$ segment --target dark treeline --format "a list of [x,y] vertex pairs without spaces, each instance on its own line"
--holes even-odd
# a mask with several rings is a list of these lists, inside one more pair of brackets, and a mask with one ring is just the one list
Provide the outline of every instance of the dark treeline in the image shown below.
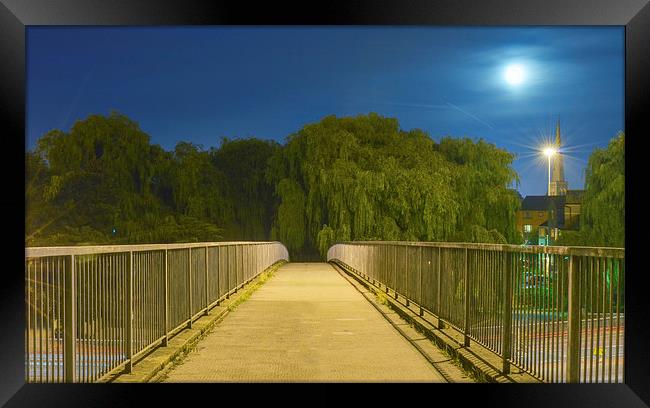
[[179,142],[171,152],[151,143],[149,138],[134,121],[118,113],[107,116],[94,115],[76,123],[67,134],[56,129],[42,136],[34,150],[26,153],[26,246],[91,244],[156,243],[232,240],[279,240],[288,247],[294,260],[321,257],[333,242],[344,240],[404,240],[518,243],[522,240],[515,228],[515,212],[519,205],[516,193],[506,187],[519,180],[511,167],[514,155],[482,140],[443,138],[438,144],[421,130],[402,131],[397,120],[373,114],[342,118],[330,116],[289,136],[284,145],[256,139],[222,140],[219,147],[204,148],[187,142]]

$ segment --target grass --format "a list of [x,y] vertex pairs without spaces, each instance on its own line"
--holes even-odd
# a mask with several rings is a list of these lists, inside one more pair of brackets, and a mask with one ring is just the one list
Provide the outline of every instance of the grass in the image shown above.
[[453,353],[448,350],[447,347],[442,347],[432,340],[429,340],[436,344],[441,351],[445,356],[449,358],[452,363],[462,369],[471,379],[477,383],[488,383],[490,382],[485,374],[476,367],[472,365],[468,365],[463,363],[459,356],[459,354],[455,352]]
[[386,296],[384,292],[380,291],[378,291],[374,294],[376,295],[376,299],[379,304],[386,305],[390,307],[390,303],[388,301]]

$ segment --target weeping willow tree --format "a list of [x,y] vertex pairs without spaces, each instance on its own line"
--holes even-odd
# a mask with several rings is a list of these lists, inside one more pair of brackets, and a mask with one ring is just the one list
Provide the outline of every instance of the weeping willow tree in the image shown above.
[[149,137],[137,124],[125,116],[114,112],[107,116],[93,115],[75,123],[69,132],[53,130],[41,137],[35,150],[27,153],[26,184],[26,245],[52,245],[194,241],[219,238],[221,229],[213,222],[222,216],[219,211],[224,205],[216,205],[210,197],[219,197],[211,186],[215,177],[195,147],[181,143],[174,153],[166,152],[158,146],[150,144]]
[[581,220],[581,233],[583,241],[589,245],[600,246],[625,247],[625,135],[621,132],[611,140],[606,149],[597,149],[591,154],[586,171],[584,199]]
[[268,240],[270,236],[271,224],[275,207],[274,194],[274,186],[267,181],[267,173],[269,166],[269,161],[280,147],[278,143],[271,141],[265,141],[253,138],[234,140],[223,138],[219,148],[211,148],[210,157],[214,166],[225,176],[225,185],[226,193],[234,204],[232,218],[223,221],[229,221],[224,225],[226,238],[254,240]]
[[438,147],[445,157],[457,166],[453,180],[453,185],[459,201],[460,209],[460,217],[456,232],[450,237],[452,241],[507,243],[518,241],[514,215],[520,204],[516,192],[507,187],[513,182],[518,183],[518,176],[511,166],[514,155],[482,140],[475,142],[466,138],[461,139],[443,138]]
[[150,143],[149,136],[127,117],[114,113],[108,116],[94,115],[76,123],[68,133],[55,130],[40,138],[36,151],[26,153],[27,244],[37,245],[65,245],[79,243],[125,243],[203,241],[226,239],[245,240],[275,239],[285,243],[295,259],[323,256],[333,242],[348,240],[381,240],[511,242],[515,233],[514,218],[519,199],[507,188],[517,177],[511,167],[513,155],[481,140],[443,138],[438,144],[421,130],[401,131],[397,120],[373,114],[340,118],[329,116],[288,136],[285,146],[256,139],[234,140],[223,139],[219,147],[207,149],[187,142],[179,142],[171,152]]
[[57,234],[69,237],[71,241],[82,240],[90,236],[90,242],[110,240],[112,230],[118,228],[123,231],[127,222],[137,217],[140,209],[153,205],[148,181],[154,172],[148,157],[150,149],[148,136],[139,129],[136,123],[121,115],[114,113],[107,117],[93,115],[75,124],[68,133],[57,130],[49,132],[39,139],[37,148],[33,155],[38,157],[47,168],[47,178],[38,181],[42,188],[41,197],[33,196],[27,206],[29,219],[35,206],[47,206],[51,221],[40,226],[27,224],[27,241],[38,240],[48,235],[56,240]]
[[476,143],[468,139],[459,140],[448,138],[437,144],[421,130],[400,131],[397,120],[371,114],[354,117],[338,118],[330,116],[315,124],[308,125],[288,138],[286,145],[272,162],[271,179],[275,178],[277,195],[281,203],[274,224],[277,234],[294,251],[306,251],[316,247],[322,256],[333,242],[347,240],[395,240],[505,242],[515,237],[514,215],[519,201],[507,186],[517,179],[510,165],[514,157],[508,153],[482,141]]

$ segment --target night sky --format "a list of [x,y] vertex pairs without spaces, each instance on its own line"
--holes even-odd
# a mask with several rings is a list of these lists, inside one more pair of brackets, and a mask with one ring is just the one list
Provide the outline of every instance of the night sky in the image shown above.
[[[588,156],[595,147],[605,147],[610,139],[624,129],[624,27],[474,27],[247,27],[109,28],[27,27],[27,124],[26,147],[31,150],[40,136],[53,128],[68,131],[73,123],[92,114],[107,114],[114,109],[134,119],[155,143],[170,151],[180,139],[208,147],[218,146],[221,137],[235,138],[252,136],[284,142],[286,136],[328,115],[347,116],[374,112],[398,119],[402,129],[421,128],[436,140],[443,136],[482,138],[518,155],[513,165],[520,176],[519,190],[523,196],[547,194],[547,165],[538,150],[554,133],[556,121],[560,117],[565,155],[565,175],[571,189],[582,188]],[[520,76],[509,77],[505,73],[514,66]]]

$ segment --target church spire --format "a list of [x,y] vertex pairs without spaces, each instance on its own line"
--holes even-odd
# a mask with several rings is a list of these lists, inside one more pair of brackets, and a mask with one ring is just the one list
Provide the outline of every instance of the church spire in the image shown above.
[[561,146],[561,142],[560,121],[558,116],[557,126],[556,129],[555,146],[557,151],[553,158],[553,170],[550,195],[556,196],[557,195],[565,195],[568,188],[568,184],[564,179],[563,162],[563,158],[560,152]]

